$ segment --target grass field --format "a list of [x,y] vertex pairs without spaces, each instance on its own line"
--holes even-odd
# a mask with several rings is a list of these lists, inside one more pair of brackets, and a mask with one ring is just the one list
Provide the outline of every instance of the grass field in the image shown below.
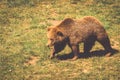
[[[100,20],[103,24],[110,38],[112,47],[120,51],[120,0],[1,0],[0,3],[0,80],[120,80],[120,52],[118,52],[112,56],[110,57],[106,57],[103,55],[103,50],[102,46],[98,43],[94,46],[92,50],[93,54],[89,57],[82,57],[75,61],[65,60],[60,60],[56,58],[52,60],[49,59],[50,50],[46,47],[47,40],[46,33],[46,28],[49,26],[57,24],[57,23],[65,18],[69,17],[74,19],[78,19],[83,17],[84,16],[94,16]],[[67,47],[57,55],[64,57],[70,53],[71,52],[70,48]],[[83,45],[82,43],[80,47],[82,53]],[[99,54],[94,54],[94,53],[98,53]]]

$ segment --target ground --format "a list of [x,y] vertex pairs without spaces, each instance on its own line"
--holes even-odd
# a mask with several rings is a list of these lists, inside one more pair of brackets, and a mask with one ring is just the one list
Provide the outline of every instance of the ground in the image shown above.
[[[120,78],[119,73],[120,75],[120,52],[118,52],[112,56],[110,57],[104,57],[106,56],[100,54],[104,53],[104,51],[101,45],[98,43],[93,47],[91,55],[92,56],[86,57],[82,54],[82,50],[83,46],[81,44],[81,56],[78,60],[74,61],[70,61],[66,59],[67,54],[70,57],[69,53],[71,52],[68,46],[58,55],[58,58],[62,58],[62,60],[56,59],[50,60],[48,56],[50,52],[49,48],[46,47],[47,38],[46,33],[46,28],[49,26],[58,24],[59,22],[65,18],[70,17],[76,19],[82,18],[84,16],[94,16],[100,20],[105,26],[105,28],[110,38],[112,46],[113,47],[118,50],[120,50],[120,4],[119,6],[120,1],[116,0],[115,1],[111,0],[101,0],[97,1],[91,0],[79,0],[81,1],[75,0],[68,0],[62,1],[60,0],[56,1],[52,1],[48,0],[36,2],[36,0],[31,0],[27,2],[27,0],[7,1],[2,0],[0,3],[0,58],[0,80],[22,80],[20,79],[27,80],[81,80],[85,80],[89,79],[90,80],[119,80]],[[96,51],[96,50],[100,50],[101,51]]]

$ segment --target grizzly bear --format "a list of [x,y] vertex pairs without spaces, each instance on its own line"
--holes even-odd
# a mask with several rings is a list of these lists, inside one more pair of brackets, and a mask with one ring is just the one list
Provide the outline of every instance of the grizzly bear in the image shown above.
[[73,60],[77,59],[78,58],[79,48],[79,43],[84,43],[84,53],[88,54],[95,43],[95,41],[97,41],[103,46],[107,53],[112,54],[112,50],[111,46],[110,41],[106,32],[103,26],[100,21],[95,18],[91,16],[87,16],[85,17],[84,17],[78,20],[76,20],[69,18],[64,19],[59,25],[47,28],[47,33],[48,41],[47,45],[52,48],[50,56],[50,58],[53,58],[55,54],[56,53],[57,53],[63,50],[67,44],[70,48],[71,48],[72,52],[74,55]]

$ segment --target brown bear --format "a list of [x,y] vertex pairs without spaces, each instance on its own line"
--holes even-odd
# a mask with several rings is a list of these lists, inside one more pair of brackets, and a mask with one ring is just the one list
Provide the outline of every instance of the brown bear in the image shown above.
[[67,45],[71,48],[74,55],[73,60],[74,60],[78,58],[79,48],[79,43],[83,42],[84,44],[84,53],[89,53],[91,49],[95,42],[96,41],[97,41],[103,46],[107,53],[108,53],[112,54],[112,50],[114,49],[111,48],[110,41],[106,32],[103,26],[100,21],[95,18],[91,16],[87,16],[85,17],[84,17],[78,20],[74,20],[70,18],[67,18],[62,21],[59,25],[53,27],[49,27],[47,30],[49,31],[47,33],[48,41],[47,45],[50,47],[52,47],[50,58],[53,58],[55,54],[56,53],[57,53],[64,49],[65,46]]

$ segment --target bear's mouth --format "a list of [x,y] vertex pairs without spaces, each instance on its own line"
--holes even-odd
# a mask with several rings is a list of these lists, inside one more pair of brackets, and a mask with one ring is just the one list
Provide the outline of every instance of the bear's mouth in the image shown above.
[[49,49],[54,49],[54,45],[50,46],[49,45]]

